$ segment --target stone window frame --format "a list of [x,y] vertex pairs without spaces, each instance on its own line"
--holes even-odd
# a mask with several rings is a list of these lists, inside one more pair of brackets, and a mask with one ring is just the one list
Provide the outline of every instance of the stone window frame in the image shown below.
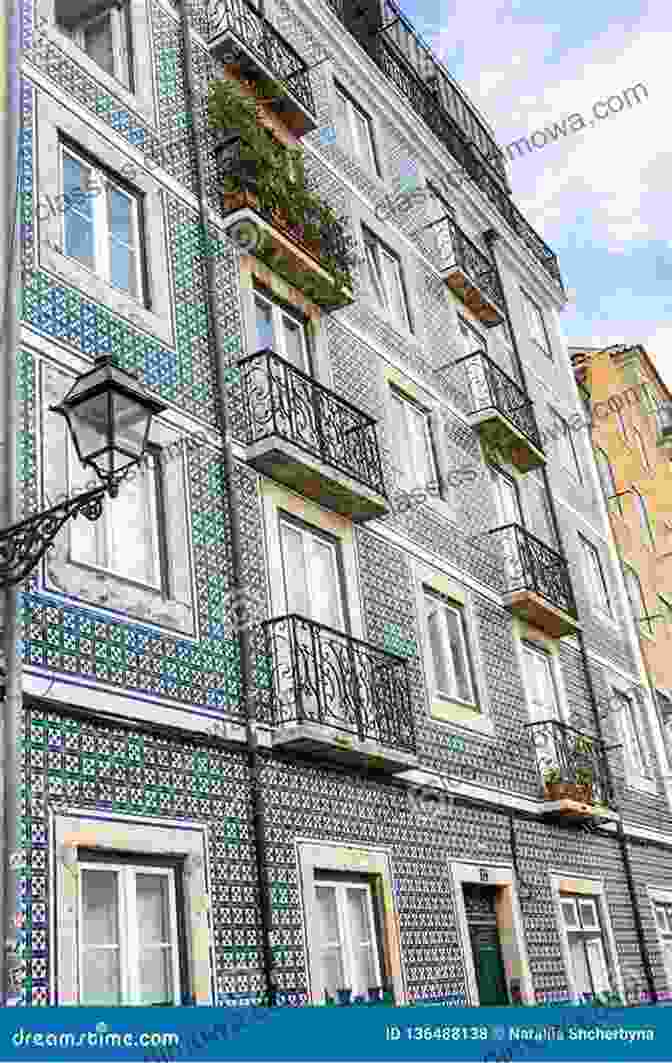
[[[653,922],[656,930],[656,934],[661,954],[661,959],[669,991],[672,991],[672,959],[669,963],[665,959],[663,948],[663,943],[662,932],[658,923],[655,906],[659,904],[672,907],[672,890],[647,886],[647,892],[651,906]],[[672,994],[668,992],[668,999]],[[669,933],[667,937],[672,937]]]
[[[35,197],[36,228],[39,234],[39,264],[113,313],[128,318],[169,347],[174,347],[172,302],[165,294],[171,290],[167,252],[167,234],[163,193],[156,179],[133,167],[133,181],[127,178],[129,164],[127,156],[84,120],[47,94],[40,93],[37,100],[36,181],[39,192]],[[62,252],[61,243],[63,228],[61,186],[62,182],[60,145],[63,139],[78,154],[109,174],[118,184],[139,197],[141,211],[140,238],[145,268],[145,302],[119,289]]]
[[50,1005],[55,1006],[78,1006],[78,954],[77,921],[78,896],[77,849],[100,849],[137,857],[138,861],[157,856],[173,856],[184,859],[185,924],[188,977],[187,992],[198,1006],[212,1005],[215,998],[215,970],[211,955],[213,938],[210,923],[208,886],[210,879],[208,860],[209,831],[206,824],[195,821],[161,821],[153,817],[134,817],[76,809],[50,811],[50,846],[54,859],[49,884],[51,908],[55,915],[50,928],[51,955],[57,962],[52,961],[50,976]]
[[149,124],[155,125],[155,109],[151,21],[146,0],[128,0],[127,9],[131,41],[130,58],[132,90],[103,69],[61,29],[56,20],[56,0],[38,0],[36,7],[36,25],[57,43],[59,48],[79,67],[83,69],[107,92],[120,100],[132,111],[139,112]]
[[342,843],[297,839],[295,843],[298,874],[301,888],[301,901],[308,993],[312,1005],[316,1006],[325,1003],[321,998],[319,968],[319,915],[315,898],[315,871],[347,873],[371,876],[377,910],[381,923],[382,948],[386,981],[392,985],[395,1005],[406,1004],[406,981],[402,960],[399,919],[393,887],[392,857],[390,850],[352,843]]
[[[448,724],[466,730],[494,736],[495,726],[492,716],[472,591],[462,584],[438,570],[416,560],[414,567],[414,582],[419,655],[425,679],[426,699],[429,717],[433,723]],[[425,590],[432,592],[451,601],[462,608],[466,631],[467,651],[470,659],[472,679],[478,708],[473,708],[459,701],[433,696],[433,669],[429,644],[425,610]]]
[[458,936],[462,953],[467,993],[467,1006],[479,1006],[478,988],[462,886],[466,884],[493,885],[497,887],[497,923],[508,991],[512,999],[511,981],[518,980],[522,1001],[527,1004],[535,1004],[534,987],[527,951],[523,920],[519,904],[515,874],[511,866],[471,861],[451,861],[449,865],[451,878]]
[[[152,425],[153,443],[160,448],[170,448],[160,470],[165,514],[171,513],[161,530],[165,548],[167,591],[138,583],[112,573],[70,560],[68,534],[66,529],[57,537],[44,562],[44,589],[72,596],[146,623],[155,624],[192,638],[197,636],[197,621],[188,478],[184,449],[174,446],[181,434],[157,418]],[[44,359],[40,365],[41,451],[43,506],[48,507],[46,495],[54,502],[68,490],[64,477],[64,463],[49,459],[65,450],[67,428],[64,419],[48,410],[49,405],[61,399],[74,379],[74,373],[67,367]],[[115,501],[106,497],[103,506],[113,506]],[[91,480],[98,482],[92,472]]]
[[561,955],[566,976],[569,993],[575,1003],[580,1003],[574,981],[572,964],[566,927],[561,907],[561,894],[571,894],[577,896],[589,896],[597,901],[608,969],[613,992],[617,992],[622,999],[626,999],[623,980],[618,959],[616,941],[611,923],[604,880],[567,877],[559,873],[550,873],[550,881],[552,898],[560,944]]

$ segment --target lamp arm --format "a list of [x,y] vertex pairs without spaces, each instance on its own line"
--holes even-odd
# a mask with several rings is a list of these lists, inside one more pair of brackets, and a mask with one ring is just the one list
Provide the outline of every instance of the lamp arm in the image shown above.
[[90,521],[98,520],[103,511],[103,498],[108,490],[107,486],[102,485],[74,497],[69,498],[44,511],[0,531],[0,587],[15,584],[25,579],[42,558],[65,523],[81,513]]

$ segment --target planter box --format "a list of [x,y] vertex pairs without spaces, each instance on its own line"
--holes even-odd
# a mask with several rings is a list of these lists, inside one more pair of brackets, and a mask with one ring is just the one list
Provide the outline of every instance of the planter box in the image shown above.
[[592,783],[583,785],[575,783],[559,782],[545,785],[545,795],[547,800],[554,801],[568,799],[585,804],[592,804]]

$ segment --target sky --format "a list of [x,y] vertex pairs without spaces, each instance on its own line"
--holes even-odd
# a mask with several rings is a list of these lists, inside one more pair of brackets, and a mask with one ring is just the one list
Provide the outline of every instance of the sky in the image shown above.
[[[515,202],[558,257],[570,303],[560,318],[569,345],[601,346],[617,343],[643,343],[668,386],[672,385],[672,2],[668,0],[454,0],[405,0],[399,5],[489,121],[500,148],[577,113],[585,119],[586,129],[563,136],[516,158],[507,165]],[[638,84],[646,86],[648,97],[640,88],[638,104],[629,92],[631,106],[597,121],[592,109],[597,101],[599,114],[608,110],[599,104]]]

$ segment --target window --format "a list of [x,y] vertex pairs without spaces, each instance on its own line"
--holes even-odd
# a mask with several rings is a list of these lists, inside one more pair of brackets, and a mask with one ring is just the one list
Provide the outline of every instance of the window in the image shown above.
[[618,422],[619,428],[620,433],[625,444],[629,446],[629,436],[627,426],[623,415],[620,410],[616,410],[616,417]]
[[372,890],[368,882],[353,880],[334,880],[315,872],[315,889],[319,926],[322,990],[321,996],[325,1000],[327,994],[334,1001],[339,990],[350,989],[353,1003],[357,998],[368,999],[368,989],[382,988],[380,953],[377,937]]
[[522,293],[523,301],[530,337],[543,351],[549,358],[553,358],[547,332],[542,312],[537,303],[533,300],[523,291]]
[[424,600],[430,652],[433,669],[435,695],[450,700],[457,700],[472,706],[476,704],[471,664],[467,646],[467,633],[463,606],[443,599],[440,595],[425,590]]
[[345,623],[341,590],[340,563],[336,545],[325,537],[314,533],[285,518],[280,518],[280,533],[284,587],[287,614],[297,614],[342,631]]
[[380,308],[390,315],[398,326],[411,331],[411,325],[399,260],[367,229],[363,228],[365,259],[371,291]]
[[483,335],[469,322],[460,316],[458,316],[459,327],[464,343],[465,354],[469,355],[479,351],[483,351],[487,352],[487,341]]
[[629,600],[636,624],[645,623],[650,628],[650,622],[648,619],[647,609],[638,575],[632,567],[626,564],[624,566],[624,574],[626,589]]
[[92,1006],[143,1005],[174,1005],[180,1003],[180,970],[177,927],[176,872],[174,868],[157,866],[150,860],[145,864],[140,857],[137,864],[90,860],[80,849],[79,938],[80,1004]]
[[655,549],[655,539],[648,515],[646,504],[644,500],[637,490],[633,488],[633,495],[635,507],[638,513],[640,528],[644,543],[649,549]]
[[378,174],[378,169],[375,152],[371,121],[369,117],[340,86],[335,86],[336,112],[336,122],[339,139],[352,155],[358,159],[370,172]]
[[[113,500],[106,500],[101,518],[95,521],[77,520],[69,523],[70,547],[70,560],[75,563],[88,565],[105,570],[119,577],[161,589],[163,581],[163,535],[165,526],[161,493],[160,463],[157,451],[149,451],[144,462],[121,483],[118,496]],[[72,440],[68,437],[67,449],[68,479],[71,495],[85,489],[86,471],[77,461]]]
[[269,348],[301,370],[310,373],[310,365],[305,321],[298,315],[273,300],[258,290],[254,290],[254,306],[255,350],[263,350]]
[[603,492],[606,500],[614,497],[617,493],[616,485],[611,464],[606,452],[600,448],[596,448],[595,454],[598,473]]
[[560,894],[560,906],[568,943],[574,989],[580,999],[587,1000],[598,994],[612,992],[605,949],[604,938],[599,916],[597,899],[586,896],[574,896]]
[[400,472],[401,488],[407,490],[436,481],[436,469],[432,445],[429,413],[415,403],[392,390],[393,433],[396,450],[396,463]]
[[128,192],[107,173],[77,155],[69,148],[61,144],[61,169],[64,201],[62,246],[65,255],[74,259],[116,288],[144,303],[143,267],[140,242],[141,212],[139,197]]
[[650,463],[648,455],[642,436],[638,429],[634,429],[634,435],[636,444],[639,451],[643,466],[647,473],[651,474],[653,470]]
[[560,719],[557,693],[550,654],[526,642],[523,646],[523,654],[525,669],[526,690],[530,707],[533,722],[542,722],[550,720],[556,720]]
[[71,12],[73,5],[65,0],[56,0],[56,19],[59,26],[105,72],[132,90],[131,71],[130,21],[127,3],[120,0],[102,5],[90,3],[82,10],[81,4],[75,4],[75,13]]
[[611,614],[611,609],[607,587],[598,550],[595,545],[579,535],[584,557],[584,566],[587,584],[591,601],[604,613]]
[[654,903],[654,909],[658,934],[661,944],[664,963],[669,986],[672,987],[672,901],[658,901]]
[[491,471],[496,500],[499,521],[502,527],[514,524],[524,527],[524,522],[517,485],[514,479],[500,470],[493,467]]
[[560,459],[565,469],[580,483],[582,479],[580,467],[574,443],[573,435],[568,422],[555,411],[552,411],[556,424],[556,437],[559,442],[559,449]]
[[623,739],[626,758],[633,772],[641,778],[653,778],[653,773],[645,742],[642,725],[643,721],[639,718],[639,714],[631,697],[620,691],[614,691],[614,702],[618,715],[620,729]]

